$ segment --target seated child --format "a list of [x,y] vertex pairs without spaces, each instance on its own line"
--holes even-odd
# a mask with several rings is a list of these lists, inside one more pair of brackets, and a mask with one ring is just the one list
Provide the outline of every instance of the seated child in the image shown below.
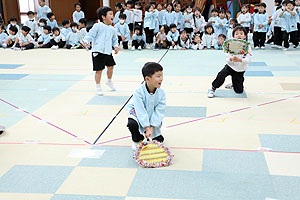
[[49,48],[51,47],[50,43],[50,39],[51,27],[46,25],[45,27],[44,25],[44,31],[38,39],[38,46],[41,48]]
[[185,30],[184,30],[180,32],[180,36],[178,42],[177,49],[180,49],[185,50],[190,48],[190,40]]
[[79,20],[79,31],[80,29],[79,33],[80,33],[82,38],[84,38],[87,34],[86,26],[87,24],[87,19],[83,18]]
[[12,28],[12,26],[16,27],[18,31],[17,32],[21,31],[20,30],[20,29],[17,23],[17,18],[15,17],[11,17],[9,21],[10,22],[7,27],[7,32],[9,32],[11,26]]
[[37,32],[38,26],[38,25],[36,21],[34,16],[34,12],[30,11],[28,11],[27,14],[28,18],[25,23],[24,25],[28,26],[31,29],[29,34],[33,37],[35,36],[33,35]]
[[51,29],[56,28],[54,27],[58,27],[57,21],[55,19],[55,15],[51,12],[47,14],[48,22],[47,20],[47,25],[51,27]]
[[72,29],[70,27],[71,23],[69,19],[64,19],[62,22],[63,28],[61,30],[61,35],[62,33],[64,37],[67,38],[68,34],[72,32]]
[[130,33],[129,26],[125,23],[126,19],[126,15],[122,13],[119,16],[119,20],[115,26],[116,32],[117,32],[119,45],[120,45],[122,41],[123,47],[123,49],[128,49],[128,42],[130,38]]
[[163,69],[161,65],[157,63],[153,62],[148,62],[143,66],[142,72],[145,82],[139,88],[134,91],[133,97],[127,106],[128,118],[128,122],[127,126],[132,136],[133,143],[132,147],[134,151],[135,150],[139,142],[144,140],[144,132],[146,138],[163,142],[164,138],[161,134],[161,127],[164,116],[166,105],[166,99],[165,92],[160,88],[163,80]]
[[78,34],[78,27],[77,23],[73,23],[75,22],[71,23],[71,26],[72,32],[69,33],[66,39],[67,43],[66,47],[67,49],[71,49],[72,47],[72,49],[79,45],[78,41],[80,41],[80,38]]
[[134,51],[136,49],[140,50],[144,48],[145,46],[145,35],[144,35],[140,26],[136,26],[134,29],[134,33],[132,37],[132,46],[131,50]]
[[170,50],[174,49],[175,50],[177,49],[176,45],[178,44],[179,34],[179,33],[175,24],[171,24],[170,26],[170,30],[167,35],[167,45],[168,45]]
[[195,33],[197,34],[194,34],[193,38],[192,49],[195,50],[199,50],[203,49],[203,47],[201,43],[201,34],[199,33]]
[[232,34],[234,27],[234,25],[238,23],[236,19],[230,19],[230,22],[229,27],[227,31],[227,37],[226,35],[227,40],[232,39],[233,38]]
[[167,25],[162,25],[164,26],[161,26],[160,30],[156,35],[156,41],[154,50],[158,50],[162,48],[167,48],[167,37],[168,29],[169,29]]
[[35,41],[37,41],[40,36],[44,33],[44,28],[47,24],[47,21],[43,18],[42,17],[39,21],[36,33],[35,32],[34,37]]
[[18,49],[24,50],[33,49],[34,47],[34,41],[32,37],[29,33],[30,32],[30,28],[27,26],[23,26],[21,30],[21,34],[18,35],[20,36],[16,39],[15,44],[15,50],[20,50]]
[[217,50],[222,50],[223,49],[223,45],[226,39],[226,36],[224,34],[220,34],[218,37],[218,39],[216,43],[214,48]]
[[212,24],[211,25],[210,23],[205,26],[205,32],[203,36],[202,37],[202,42],[203,48],[204,50],[209,49],[214,49],[214,46],[216,42],[216,36],[214,32],[214,30]]
[[[208,94],[208,98],[213,98],[216,90],[218,88],[225,82],[225,78],[230,75],[232,76],[232,84],[227,85],[225,86],[227,89],[232,88],[237,93],[243,93],[244,89],[243,83],[244,81],[244,74],[248,66],[248,65],[251,61],[252,54],[251,49],[251,47],[249,47],[249,53],[245,55],[236,55],[234,56],[229,53],[226,54],[226,64],[224,68],[219,72],[216,78],[213,82],[212,84],[212,88]],[[247,32],[245,28],[242,26],[236,26],[233,31],[233,35],[234,39],[236,39],[245,40],[247,36]]]
[[66,42],[66,40],[64,36],[60,33],[60,29],[56,27],[54,28],[53,29],[53,33],[50,38],[51,39],[50,41],[51,45],[51,49],[55,50],[59,48],[63,48],[65,46]]
[[14,48],[14,45],[16,40],[18,36],[18,31],[17,27],[13,26],[12,25],[9,29],[9,34],[5,43],[3,43],[3,48],[7,48],[11,47]]
[[3,44],[7,41],[8,35],[6,32],[4,25],[0,25],[0,46],[4,48]]

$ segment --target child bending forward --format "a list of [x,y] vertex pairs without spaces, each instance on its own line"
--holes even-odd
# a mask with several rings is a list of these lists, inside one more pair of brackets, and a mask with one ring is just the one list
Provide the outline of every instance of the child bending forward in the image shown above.
[[164,138],[161,134],[161,127],[164,116],[166,105],[166,101],[165,92],[160,88],[163,80],[163,69],[161,65],[157,63],[152,62],[148,62],[143,66],[142,72],[145,82],[139,88],[135,90],[132,100],[128,103],[127,109],[129,117],[128,118],[128,126],[130,132],[131,132],[133,143],[132,147],[134,151],[140,141],[144,140],[144,132],[146,138],[156,140],[160,142],[164,142]]

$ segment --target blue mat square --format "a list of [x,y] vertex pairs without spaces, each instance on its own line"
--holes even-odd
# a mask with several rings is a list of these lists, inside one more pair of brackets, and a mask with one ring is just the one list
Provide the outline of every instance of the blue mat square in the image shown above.
[[217,89],[215,93],[215,97],[226,98],[247,98],[247,95],[245,90],[244,89],[243,93],[239,94],[234,92],[234,90],[230,90],[228,89],[224,90],[220,89]]
[[23,78],[29,75],[30,74],[0,74],[0,79],[9,80],[18,80]]
[[60,186],[61,186],[72,171],[74,167],[54,166],[29,166],[17,165],[12,167],[9,171],[0,178],[0,192],[9,193],[55,193]]
[[259,136],[262,146],[263,147],[272,149],[274,151],[279,151],[296,152],[300,152],[300,135],[279,135],[271,134],[273,135],[267,134],[259,134]]
[[93,147],[93,149],[106,150],[100,159],[98,159],[84,158],[79,164],[79,166],[90,167],[101,167],[122,168],[138,168],[138,165],[132,157],[133,153],[131,147],[123,147],[103,146],[95,146],[97,147]]
[[251,66],[266,66],[268,65],[264,62],[252,62],[248,65]]
[[127,96],[96,96],[94,97],[86,104],[91,105],[122,105],[127,101],[129,97]]
[[[237,199],[242,200],[258,200],[264,199],[267,197],[272,197],[276,192],[272,183],[271,182],[271,175],[239,174],[213,173],[209,172],[185,171],[138,169],[135,177],[127,195],[129,197],[167,198],[174,199],[197,199],[214,200],[218,199],[227,200],[233,200]],[[152,189],[148,189],[150,185]]]
[[0,64],[0,69],[15,69],[20,67],[24,65],[22,64]]
[[269,172],[263,152],[256,152],[234,151],[227,151],[209,150],[205,150],[203,157],[203,171],[214,172],[230,173],[253,174],[269,174]]
[[194,117],[196,118],[201,117],[206,117],[206,107],[192,107],[174,106],[166,106],[165,117]]
[[300,196],[300,177],[288,176],[272,176],[273,184],[275,186],[278,196],[276,199],[289,200],[299,200]]
[[100,196],[84,195],[79,195],[63,194],[56,194],[50,199],[53,200],[124,200],[125,198],[126,197],[110,196]]
[[260,77],[269,77],[274,76],[272,72],[270,71],[246,71],[245,74],[245,76],[249,76]]
[[249,66],[247,70],[248,71],[270,71],[270,68],[269,68],[265,66]]

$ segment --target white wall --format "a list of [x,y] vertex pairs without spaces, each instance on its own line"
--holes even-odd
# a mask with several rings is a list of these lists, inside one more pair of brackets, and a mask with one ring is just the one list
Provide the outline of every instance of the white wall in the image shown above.
[[270,17],[272,15],[272,11],[274,7],[274,0],[263,0],[262,2],[266,3],[267,7],[267,12]]

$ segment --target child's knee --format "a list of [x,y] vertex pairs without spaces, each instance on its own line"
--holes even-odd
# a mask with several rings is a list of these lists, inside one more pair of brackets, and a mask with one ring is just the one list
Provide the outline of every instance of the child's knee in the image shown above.
[[128,121],[127,127],[130,129],[138,129],[138,123],[133,119],[129,118]]
[[164,141],[164,137],[161,135],[158,136],[152,139],[155,140],[161,143]]

